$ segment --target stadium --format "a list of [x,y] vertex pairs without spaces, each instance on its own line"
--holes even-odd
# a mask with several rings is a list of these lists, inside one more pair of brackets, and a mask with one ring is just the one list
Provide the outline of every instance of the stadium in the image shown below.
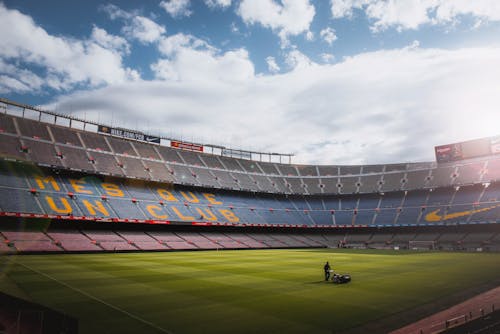
[[[84,120],[2,99],[0,107],[0,200],[3,303],[0,321],[5,333],[220,333],[225,332],[336,333],[391,332],[498,286],[500,249],[500,161],[499,138],[485,138],[435,147],[436,162],[373,165],[292,165],[290,155],[230,149],[208,144],[187,142]],[[460,315],[418,325],[400,333],[438,333],[494,317],[499,294],[461,311]],[[323,281],[322,266],[328,259],[336,272],[352,274],[352,282],[341,286]]]

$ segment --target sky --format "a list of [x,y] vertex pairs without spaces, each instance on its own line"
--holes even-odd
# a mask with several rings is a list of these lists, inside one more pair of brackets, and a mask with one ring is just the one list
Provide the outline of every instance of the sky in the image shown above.
[[434,161],[434,146],[500,134],[500,0],[156,0],[134,1],[0,0],[0,97],[99,122],[193,142],[200,142],[240,149],[295,154],[291,162],[301,164],[367,164]]

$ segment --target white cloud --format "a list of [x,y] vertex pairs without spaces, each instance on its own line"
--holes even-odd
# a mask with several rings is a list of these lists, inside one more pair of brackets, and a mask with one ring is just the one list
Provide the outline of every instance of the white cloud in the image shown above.
[[39,91],[44,83],[43,79],[34,73],[29,70],[19,68],[19,66],[15,66],[7,63],[0,58],[0,93],[20,92],[24,93],[25,92]]
[[477,0],[473,1],[465,0],[331,0],[331,10],[333,18],[352,17],[354,10],[363,10],[368,18],[373,21],[372,30],[377,31],[385,30],[389,28],[395,28],[399,30],[416,29],[425,24],[438,24],[442,25],[456,22],[463,16],[471,16],[477,19],[475,26],[477,22],[488,21],[500,21],[500,2],[496,0]]
[[175,18],[186,16],[189,16],[193,13],[189,10],[190,4],[190,0],[167,0],[165,1],[161,1],[160,3],[160,7],[161,7],[170,15]]
[[471,15],[480,18],[482,18],[487,21],[500,21],[500,2],[495,0],[477,0],[473,1],[461,0],[441,0],[436,12],[436,19],[444,21],[451,21],[461,15]]
[[299,51],[297,50],[291,50],[286,56],[285,61],[288,66],[292,69],[308,67],[314,64],[308,57]]
[[150,19],[145,17],[139,16],[135,16],[132,20],[129,25],[125,26],[123,30],[127,35],[131,36],[136,39],[143,43],[152,43],[157,41],[166,31],[165,27],[159,25]]
[[159,43],[158,48],[161,54],[168,56],[172,56],[173,55],[182,49],[187,48],[192,49],[203,50],[207,50],[213,52],[217,50],[211,46],[206,42],[194,36],[181,33],[162,38]]
[[[68,90],[78,84],[94,86],[116,83],[138,77],[137,72],[124,67],[122,63],[122,55],[123,47],[119,48],[120,40],[97,28],[94,29],[90,38],[86,40],[77,40],[62,36],[54,36],[49,34],[29,17],[16,10],[10,10],[0,3],[0,21],[6,27],[11,28],[0,30],[0,62],[35,65],[42,69],[43,74],[35,74],[25,70],[19,69],[20,74],[15,77],[20,83],[5,78],[14,76],[7,66],[3,66],[2,73],[4,77],[4,91],[7,84],[12,91],[24,91],[26,86],[34,90],[38,90],[44,86],[59,90]],[[22,68],[22,65],[16,65],[17,68]]]
[[128,12],[112,4],[109,4],[101,7],[110,17],[113,20],[120,19],[125,22],[122,32],[129,38],[135,39],[144,44],[156,42],[166,31],[165,27],[144,16],[141,16],[134,12]]
[[337,36],[336,35],[335,30],[330,27],[328,27],[320,31],[320,35],[323,39],[326,42],[330,45],[332,45],[335,40],[337,40]]
[[179,33],[162,39],[159,44],[159,51],[167,58],[161,59],[152,65],[151,67],[157,78],[164,80],[185,81],[200,81],[217,79],[223,81],[244,81],[254,76],[254,68],[248,56],[248,52],[244,49],[240,49],[221,52],[204,41],[193,36]]
[[367,16],[375,20],[372,30],[377,31],[384,30],[390,27],[395,27],[399,30],[412,29],[417,29],[420,25],[430,23],[432,22],[429,11],[433,10],[438,0],[410,0],[406,1],[376,1],[371,3],[366,9]]
[[91,36],[91,39],[104,48],[114,50],[128,54],[130,53],[130,46],[128,42],[123,38],[119,36],[112,35],[108,33],[103,29],[102,29],[94,25]]
[[332,16],[335,18],[352,17],[353,13],[353,9],[360,9],[364,6],[372,2],[374,0],[331,0],[331,8]]
[[314,40],[314,33],[311,31],[307,31],[306,34],[306,40],[310,41]]
[[281,40],[283,46],[289,46],[288,37],[297,35],[308,32],[312,21],[315,15],[315,7],[307,0],[282,0],[281,4],[271,0],[242,0],[237,10],[237,14],[242,18],[245,23],[250,24],[260,24],[277,32]]
[[335,58],[336,57],[332,54],[328,53],[321,53],[320,56],[323,62],[326,63],[330,63],[334,62]]
[[99,7],[100,9],[109,15],[110,19],[114,20],[119,19],[130,19],[137,15],[134,13],[128,12],[124,10],[113,4],[106,4],[108,5],[103,5]]
[[[169,58],[165,68],[176,76],[176,80],[168,80],[173,74],[165,74],[165,80],[144,81],[115,85],[62,97],[54,101],[61,110],[68,109],[89,115],[100,115],[101,122],[118,109],[130,127],[136,128],[137,124],[155,124],[152,130],[162,129],[164,134],[182,135],[185,140],[199,140],[222,145],[258,150],[296,153],[295,162],[343,164],[350,163],[380,163],[425,160],[433,160],[433,145],[498,134],[500,95],[500,48],[479,48],[448,50],[414,48],[410,47],[359,54],[342,60],[334,64],[314,64],[295,49],[288,57],[305,66],[295,66],[291,71],[277,75],[257,75],[250,70],[252,65],[245,50],[240,50],[224,53],[193,49],[184,45]],[[236,79],[230,77],[231,73],[242,71],[248,74]],[[174,129],[183,129],[180,134]]]
[[271,56],[268,56],[266,59],[266,64],[267,62],[269,72],[274,73],[276,73],[280,71],[280,67],[279,66],[276,62],[275,58]]
[[231,32],[235,34],[239,34],[240,32],[238,27],[235,22],[232,22],[230,26],[230,28]]
[[232,1],[230,0],[204,0],[205,3],[208,7],[213,8],[226,8],[230,6],[231,6]]

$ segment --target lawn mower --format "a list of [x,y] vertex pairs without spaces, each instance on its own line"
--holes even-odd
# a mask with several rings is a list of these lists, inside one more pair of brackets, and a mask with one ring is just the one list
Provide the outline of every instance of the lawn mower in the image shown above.
[[334,284],[342,284],[349,283],[351,280],[351,276],[348,274],[339,274],[333,273],[333,275],[331,279]]

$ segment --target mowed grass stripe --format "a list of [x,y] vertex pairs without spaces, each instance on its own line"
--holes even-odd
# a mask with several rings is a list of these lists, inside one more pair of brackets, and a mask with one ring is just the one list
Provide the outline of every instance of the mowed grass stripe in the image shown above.
[[95,296],[84,291],[77,287],[73,286],[61,281],[60,280],[49,275],[36,269],[32,268],[25,264],[20,263],[20,265],[37,274],[41,276],[59,284],[70,290],[72,290],[92,300],[102,304],[114,310],[124,314],[126,316],[134,319],[155,330],[165,333],[170,334],[169,330],[162,328],[155,324],[148,321],[117,306],[109,303]]
[[[53,277],[163,328],[167,328],[175,333],[254,333],[258,332],[327,333],[337,332],[436,300],[477,284],[481,284],[500,278],[499,254],[415,253],[410,252],[306,250],[249,250],[243,251],[103,254],[31,256],[17,257],[17,261]],[[81,333],[105,332],[110,333],[148,333],[143,324],[73,292],[39,275],[33,274],[19,266],[11,266],[8,274],[10,279],[30,295],[34,301],[62,310],[80,319],[82,324]],[[327,260],[332,261],[335,271],[352,273],[353,281],[349,285],[336,286],[322,282],[322,265]]]

